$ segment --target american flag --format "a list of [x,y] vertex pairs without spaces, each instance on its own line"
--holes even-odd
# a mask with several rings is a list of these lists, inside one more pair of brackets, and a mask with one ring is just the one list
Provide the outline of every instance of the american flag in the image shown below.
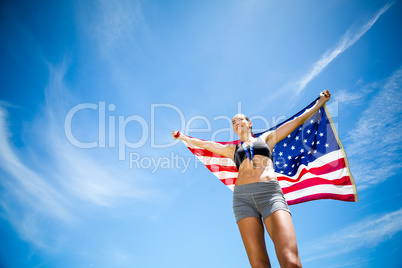
[[[289,205],[320,199],[329,199],[358,202],[356,187],[348,165],[346,154],[340,141],[333,122],[326,105],[324,105],[311,117],[302,125],[294,131],[287,137],[275,145],[273,152],[275,172],[282,190]],[[234,163],[231,159],[211,152],[205,149],[193,146],[183,141],[193,154],[216,176],[227,186],[232,190],[234,189],[238,171]],[[284,122],[266,131],[271,131],[288,121],[298,116],[315,104],[316,100],[301,111]],[[222,144],[235,144],[240,143],[240,140],[228,142],[218,142]],[[263,133],[254,134],[257,137]]]

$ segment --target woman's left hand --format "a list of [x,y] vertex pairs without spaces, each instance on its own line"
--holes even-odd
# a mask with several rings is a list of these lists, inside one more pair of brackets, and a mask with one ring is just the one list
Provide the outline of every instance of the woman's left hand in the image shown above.
[[324,103],[330,100],[331,96],[330,92],[328,91],[330,90],[323,90],[325,91],[321,92],[319,96],[320,96],[320,101],[324,102]]

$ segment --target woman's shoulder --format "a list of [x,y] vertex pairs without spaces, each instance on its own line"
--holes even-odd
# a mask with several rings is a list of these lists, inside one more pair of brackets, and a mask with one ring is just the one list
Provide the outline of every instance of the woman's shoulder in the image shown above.
[[268,138],[275,132],[273,131],[267,131],[263,133],[258,137],[260,138],[264,141],[267,142]]

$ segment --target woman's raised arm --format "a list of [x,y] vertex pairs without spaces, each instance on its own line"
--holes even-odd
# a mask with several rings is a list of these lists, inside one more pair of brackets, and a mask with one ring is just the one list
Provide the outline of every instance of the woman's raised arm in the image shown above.
[[229,158],[233,160],[235,149],[235,145],[231,144],[224,145],[216,142],[210,141],[201,140],[184,135],[178,131],[173,131],[172,134],[175,139],[179,139],[184,141],[192,145],[205,149],[209,151]]
[[325,90],[319,94],[320,97],[314,105],[314,106],[309,109],[307,109],[304,113],[290,121],[282,125],[275,130],[266,134],[266,137],[263,137],[270,148],[272,150],[276,143],[277,143],[286,137],[291,133],[298,127],[305,122],[314,114],[330,99],[331,95],[328,90]]

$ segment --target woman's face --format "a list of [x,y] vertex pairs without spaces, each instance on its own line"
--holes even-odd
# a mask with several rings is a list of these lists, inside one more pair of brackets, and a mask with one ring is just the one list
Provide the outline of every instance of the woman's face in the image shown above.
[[252,124],[247,118],[245,115],[242,114],[238,114],[233,117],[232,122],[233,128],[236,135],[238,135],[243,132],[249,133],[248,132],[250,128],[251,128]]

